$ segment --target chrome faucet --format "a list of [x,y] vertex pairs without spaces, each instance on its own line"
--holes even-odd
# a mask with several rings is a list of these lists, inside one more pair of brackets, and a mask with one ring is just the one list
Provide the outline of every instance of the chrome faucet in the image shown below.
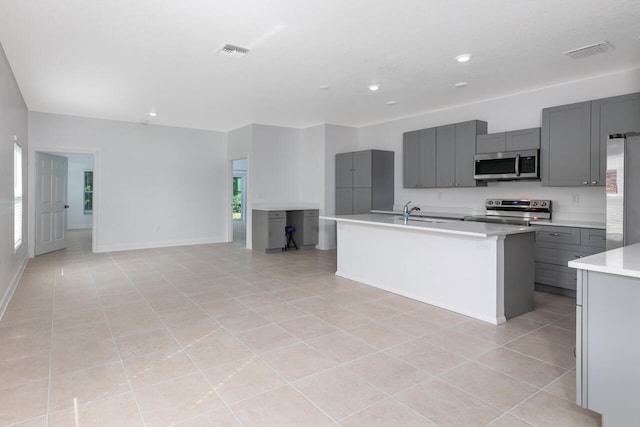
[[415,206],[410,209],[409,210],[409,205],[412,201],[409,201],[404,205],[403,210],[403,218],[404,224],[407,224],[410,214],[414,211],[420,211],[420,207]]

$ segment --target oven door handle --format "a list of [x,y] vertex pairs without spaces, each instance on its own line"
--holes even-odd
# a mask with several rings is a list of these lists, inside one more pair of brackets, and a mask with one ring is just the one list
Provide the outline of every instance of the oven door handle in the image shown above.
[[515,174],[516,176],[520,176],[520,154],[517,154],[515,157]]

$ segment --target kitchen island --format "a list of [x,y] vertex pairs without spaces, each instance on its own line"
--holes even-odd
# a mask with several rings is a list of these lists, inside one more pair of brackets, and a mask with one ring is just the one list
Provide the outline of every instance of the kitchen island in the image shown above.
[[533,309],[534,277],[534,232],[530,227],[426,218],[410,219],[406,225],[400,216],[380,214],[321,217],[321,219],[337,221],[337,275],[497,325]]
[[638,404],[640,400],[640,342],[637,338],[636,328],[640,323],[640,311],[637,306],[640,299],[640,244],[633,244],[568,262],[569,267],[577,268],[576,321],[576,400],[579,405],[602,414],[603,426],[623,426],[636,425],[640,415]]

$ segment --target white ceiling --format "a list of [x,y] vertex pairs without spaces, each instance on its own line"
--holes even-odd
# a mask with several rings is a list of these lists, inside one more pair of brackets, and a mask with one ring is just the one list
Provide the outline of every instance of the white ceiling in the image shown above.
[[[184,0],[0,0],[0,38],[29,110],[90,117],[224,131],[255,123],[302,128],[322,123],[362,126],[438,109],[631,68],[640,68],[640,0]],[[605,41],[612,43],[616,50],[577,60],[567,57],[561,52]],[[252,51],[242,59],[223,58],[215,53],[226,43],[247,47]],[[453,58],[462,52],[474,55],[469,63],[459,64]],[[371,93],[366,87],[379,82],[381,90]],[[462,80],[470,83],[462,89],[453,86]],[[147,116],[152,107],[159,113],[155,118]]]

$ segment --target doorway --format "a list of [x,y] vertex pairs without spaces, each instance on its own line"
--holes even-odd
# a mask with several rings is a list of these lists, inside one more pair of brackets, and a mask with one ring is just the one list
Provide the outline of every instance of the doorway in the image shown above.
[[232,215],[233,231],[232,242],[246,242],[246,203],[247,181],[247,158],[232,160]]
[[[33,227],[30,227],[32,234],[33,250],[30,255],[35,256],[66,248],[82,246],[91,252],[95,251],[95,215],[97,203],[94,199],[95,181],[95,154],[42,150],[33,152],[33,171],[31,175],[33,200]],[[58,170],[54,173],[49,170],[49,165],[57,165],[54,169],[60,169],[64,164],[64,172]],[[55,213],[49,215],[48,208],[54,209]]]

